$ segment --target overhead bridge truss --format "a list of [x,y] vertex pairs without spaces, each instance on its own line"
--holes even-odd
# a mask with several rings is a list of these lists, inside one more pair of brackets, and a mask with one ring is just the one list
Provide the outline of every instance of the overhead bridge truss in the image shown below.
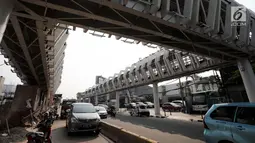
[[159,82],[193,74],[198,72],[202,72],[208,70],[221,67],[231,63],[195,55],[187,53],[179,52],[172,50],[161,50],[139,61],[131,66],[126,68],[126,69],[121,71],[113,76],[103,81],[103,83],[94,86],[90,88],[85,91],[85,97],[96,96],[101,95],[105,95],[112,92],[119,91],[127,89],[144,85],[148,85],[155,82]]
[[[231,26],[231,7],[241,5],[232,0],[141,0],[56,0],[18,0],[25,6],[43,19],[40,20],[61,23],[84,28],[85,30],[90,29],[110,34],[137,40],[142,42],[155,44],[167,48],[173,47],[178,50],[221,59],[226,60],[233,60],[254,55],[255,39],[255,35],[250,33],[255,32],[255,14],[248,9],[245,13],[247,15],[246,26]],[[14,15],[26,17],[37,18],[23,13],[15,12]]]
[[[240,59],[254,56],[255,38],[255,13],[248,9],[245,13],[246,17],[245,26],[233,26],[231,20],[231,6],[242,6],[233,0],[17,0],[15,4],[1,44],[1,50],[5,57],[9,58],[9,63],[13,66],[14,70],[21,79],[23,83],[51,87],[52,91],[56,90],[60,83],[63,65],[64,51],[66,44],[60,40],[59,48],[52,51],[48,43],[54,46],[47,37],[54,35],[55,27],[60,24],[83,28],[85,31],[92,30],[97,31],[111,35],[115,35],[117,39],[133,39],[134,41],[123,40],[124,42],[137,44],[141,42],[145,45],[152,47],[158,46],[167,49],[173,48],[177,50],[207,57],[220,59],[220,61],[235,61]],[[62,34],[63,40],[68,37]],[[61,33],[69,28],[66,26]],[[170,71],[169,76],[174,74]],[[159,74],[156,79],[162,76]],[[156,78],[151,77],[150,81]],[[137,85],[138,82],[132,83]]]

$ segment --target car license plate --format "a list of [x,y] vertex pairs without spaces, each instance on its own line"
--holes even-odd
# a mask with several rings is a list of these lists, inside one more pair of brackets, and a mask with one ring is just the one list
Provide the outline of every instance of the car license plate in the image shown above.
[[92,125],[82,125],[82,128],[88,128],[92,127]]

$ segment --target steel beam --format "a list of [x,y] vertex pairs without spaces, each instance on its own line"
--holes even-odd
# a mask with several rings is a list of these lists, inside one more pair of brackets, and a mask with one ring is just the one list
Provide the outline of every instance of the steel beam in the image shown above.
[[21,29],[20,25],[16,16],[11,16],[11,18],[10,19],[16,34],[18,38],[19,42],[24,54],[26,60],[32,73],[38,84],[39,85],[41,84],[37,74],[36,74],[34,66],[32,62],[32,59],[29,53],[28,48],[25,41],[22,30]]
[[44,29],[44,25],[43,22],[39,21],[36,21],[37,33],[38,33],[39,43],[41,55],[42,64],[43,64],[44,73],[46,81],[47,87],[49,86],[48,70],[47,66],[46,57],[45,39]]
[[13,8],[13,4],[14,0],[1,0],[0,3],[0,43],[1,43],[3,35],[4,35],[5,30],[7,26],[8,21],[11,14]]
[[[66,12],[77,15],[82,16],[88,18],[97,20],[102,21],[116,25],[131,29],[148,33],[153,35],[163,37],[172,40],[178,41],[186,44],[195,46],[199,48],[205,49],[211,51],[234,58],[238,59],[239,57],[226,53],[228,52],[223,52],[219,50],[213,49],[209,47],[202,45],[197,44],[192,42],[192,41],[182,39],[169,35],[148,29],[127,23],[114,20],[104,17],[96,15],[82,11],[77,10],[62,6],[56,5],[57,4],[47,3],[42,1],[26,0],[21,0],[32,4],[43,6],[47,5],[48,8],[54,9],[59,11]],[[181,30],[186,30],[181,27],[177,27]],[[106,4],[108,3],[104,3],[98,2],[101,4]],[[168,23],[168,27],[170,25],[169,21]],[[93,2],[97,2],[98,1],[94,0]],[[122,6],[123,8],[122,10],[126,8]],[[151,15],[149,19],[151,19],[152,16]],[[157,19],[157,23],[159,20],[160,19]],[[215,42],[218,43],[219,43],[219,41]],[[133,11],[135,10],[130,9]],[[237,49],[240,50],[242,49]],[[138,14],[137,12],[136,14]],[[193,34],[195,34],[194,32]],[[212,40],[211,38],[210,40]],[[244,52],[243,50],[242,52]]]

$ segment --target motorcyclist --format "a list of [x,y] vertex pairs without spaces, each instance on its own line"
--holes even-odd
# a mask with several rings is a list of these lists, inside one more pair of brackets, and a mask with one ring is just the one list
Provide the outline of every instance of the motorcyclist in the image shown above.
[[48,113],[47,111],[44,115],[43,119],[37,126],[37,127],[39,130],[40,131],[44,133],[44,136],[46,140],[50,142],[51,141],[50,139],[51,131],[51,127],[54,121],[53,116],[52,118],[52,113],[50,112]]
[[116,112],[116,110],[115,106],[112,105],[109,107],[109,111],[108,111],[111,116],[115,116]]

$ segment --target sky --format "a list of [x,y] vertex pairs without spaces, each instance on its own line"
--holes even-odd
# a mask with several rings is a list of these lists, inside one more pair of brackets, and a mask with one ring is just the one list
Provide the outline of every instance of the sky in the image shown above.
[[[125,43],[114,39],[114,35],[112,38],[104,38],[93,36],[88,33],[84,33],[82,30],[77,28],[76,31],[71,31],[68,39],[67,40],[67,47],[65,51],[64,66],[62,77],[62,82],[60,86],[57,91],[57,93],[62,93],[64,98],[72,98],[76,97],[76,93],[84,91],[95,84],[95,76],[100,75],[107,77],[112,76],[116,73],[137,62],[139,58],[143,58],[153,53],[160,49],[149,48],[145,46]],[[5,84],[21,84],[20,78],[17,78],[16,74],[11,72],[11,67],[3,64],[0,68],[0,76],[5,76]],[[255,0],[236,0],[240,3],[252,10],[255,11]],[[0,66],[6,60],[1,54],[0,56]],[[199,75],[203,76],[207,76],[213,73],[210,71]],[[167,81],[163,83],[172,83],[172,81]]]

